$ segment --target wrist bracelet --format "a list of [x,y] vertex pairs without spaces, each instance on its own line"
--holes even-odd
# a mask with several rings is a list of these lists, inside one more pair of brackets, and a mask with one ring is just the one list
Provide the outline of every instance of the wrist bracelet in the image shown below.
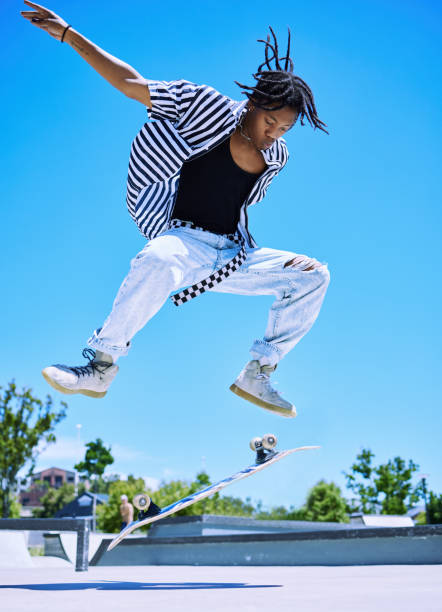
[[64,31],[61,37],[60,42],[63,43],[65,35],[68,29],[72,27],[73,26],[69,25],[64,29]]

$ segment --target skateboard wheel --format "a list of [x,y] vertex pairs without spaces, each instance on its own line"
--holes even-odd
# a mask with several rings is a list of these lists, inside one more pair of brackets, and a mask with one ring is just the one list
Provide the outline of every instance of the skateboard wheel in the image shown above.
[[277,437],[273,434],[265,434],[262,438],[262,445],[266,450],[270,450],[274,448],[276,446],[277,442]]
[[149,508],[151,502],[151,498],[146,494],[137,494],[133,499],[133,504],[137,509],[141,511],[146,510]]
[[263,447],[263,439],[260,437],[254,437],[250,442],[250,447],[253,451],[257,451],[259,449]]

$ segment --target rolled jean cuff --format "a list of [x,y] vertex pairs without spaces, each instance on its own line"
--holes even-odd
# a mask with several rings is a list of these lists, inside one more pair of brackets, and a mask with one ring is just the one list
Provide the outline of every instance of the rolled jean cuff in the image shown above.
[[282,356],[281,351],[274,345],[263,340],[255,340],[250,350],[250,352],[253,358],[259,360],[260,362],[264,361],[263,365],[275,365],[281,360]]
[[120,347],[108,345],[99,338],[101,328],[94,331],[93,335],[87,340],[87,345],[92,348],[112,356],[115,359],[128,354],[130,347],[130,343],[129,341],[125,347]]

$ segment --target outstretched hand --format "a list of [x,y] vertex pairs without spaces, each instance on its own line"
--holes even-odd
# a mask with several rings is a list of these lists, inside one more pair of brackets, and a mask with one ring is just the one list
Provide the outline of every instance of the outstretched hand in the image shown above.
[[77,31],[72,29],[68,23],[54,12],[40,5],[28,0],[24,0],[25,4],[34,10],[21,11],[21,15],[33,25],[45,31],[56,40],[65,41],[99,74],[113,86],[128,97],[138,101],[151,108],[152,104],[150,99],[150,95],[146,80],[131,66],[111,55],[84,37]]
[[51,36],[60,41],[65,29],[69,24],[52,11],[42,6],[29,1],[30,0],[24,0],[24,3],[35,10],[31,11],[21,11],[21,15],[31,23],[41,29],[46,31]]

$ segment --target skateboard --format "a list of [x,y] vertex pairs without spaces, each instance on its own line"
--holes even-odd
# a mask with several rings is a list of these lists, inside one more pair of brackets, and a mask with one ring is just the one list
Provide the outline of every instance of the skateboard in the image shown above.
[[250,442],[250,448],[256,452],[255,463],[229,477],[222,480],[169,505],[161,509],[152,500],[147,494],[143,493],[136,495],[133,500],[133,504],[139,511],[138,520],[132,522],[121,531],[110,543],[108,549],[109,551],[116,547],[125,537],[137,529],[171,515],[218,492],[230,484],[250,476],[274,463],[295,452],[321,448],[317,446],[306,446],[280,451],[275,450],[277,439],[274,434],[267,434],[261,437],[255,437]]

